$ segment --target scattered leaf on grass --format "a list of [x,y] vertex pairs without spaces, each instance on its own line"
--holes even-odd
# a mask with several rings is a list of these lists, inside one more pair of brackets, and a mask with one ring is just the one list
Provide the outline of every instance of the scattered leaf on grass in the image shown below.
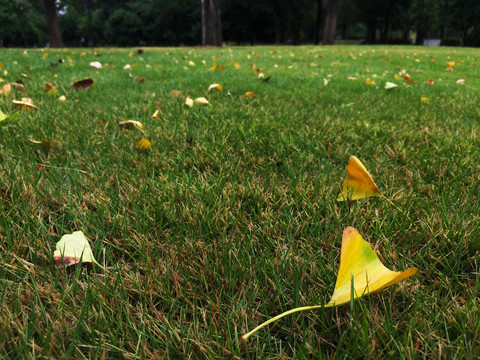
[[375,81],[370,79],[371,78],[367,78],[365,81],[365,84],[370,86],[374,86],[376,85]]
[[6,95],[10,93],[12,88],[11,84],[9,83],[5,84],[0,88],[0,94],[2,94]]
[[219,84],[212,84],[208,87],[208,91],[212,90],[213,89],[217,89],[215,90],[221,91],[223,90],[222,86]]
[[132,68],[130,64],[126,64],[123,68],[123,70],[130,70]]
[[185,105],[190,106],[188,107],[193,107],[194,102],[193,99],[189,98],[191,97],[189,96],[188,95],[185,101]]
[[66,100],[66,96],[64,95],[61,96],[57,99],[62,102],[65,102]]
[[428,85],[434,85],[434,81],[431,79],[430,78],[427,82]]
[[467,79],[458,79],[456,82],[457,84],[464,85],[464,84],[466,80]]
[[52,139],[44,141],[39,141],[31,139],[29,139],[32,143],[41,147],[47,150],[59,150],[62,148],[63,144],[58,140]]
[[89,66],[95,68],[100,69],[102,68],[102,64],[101,63],[97,61],[93,61],[92,63],[91,61],[89,65],[91,65]]
[[352,299],[356,299],[368,294],[375,292],[406,279],[414,275],[418,272],[418,268],[410,268],[404,271],[392,271],[385,267],[371,247],[369,243],[366,242],[355,228],[348,226],[343,233],[339,268],[334,292],[330,300],[327,304],[301,307],[292,309],[270,319],[257,327],[248,333],[242,336],[242,340],[246,341],[253,334],[267,325],[287,315],[302,311],[343,305],[349,303]]
[[430,99],[431,98],[425,97],[421,97],[420,99],[422,103],[427,104],[429,103]]
[[70,234],[64,235],[56,245],[56,249],[54,252],[54,260],[57,267],[67,267],[81,262],[86,263],[90,262],[101,266],[94,258],[89,242],[82,231],[77,231]]
[[1,122],[7,119],[7,115],[3,113],[4,112],[0,110],[0,122]]
[[92,86],[94,85],[94,81],[92,79],[88,78],[88,79],[81,80],[74,83],[70,88],[87,90]]
[[135,128],[139,130],[143,130],[144,128],[143,124],[141,122],[134,120],[128,120],[124,121],[121,121],[117,124],[121,127],[130,128]]
[[253,97],[254,93],[253,91],[248,91],[244,94],[244,98],[248,98]]
[[151,119],[152,120],[154,120],[158,118],[159,109],[158,111],[158,109],[152,114]]
[[194,103],[201,105],[208,105],[210,104],[206,98],[204,97],[199,97],[194,100]]
[[386,90],[388,90],[398,87],[396,86],[399,86],[394,83],[390,82],[386,82],[385,87]]
[[342,193],[338,196],[337,201],[356,200],[373,196],[382,196],[381,192],[380,192],[367,169],[355,155],[350,156],[348,164],[346,168],[347,169],[348,177],[343,182],[342,189]]
[[38,109],[38,107],[34,105],[32,99],[30,98],[22,98],[22,100],[21,101],[17,100],[12,100],[12,101],[15,105],[17,107],[25,109]]
[[410,76],[408,75],[410,74],[405,74],[404,77],[404,79],[410,83],[416,85],[414,84],[418,84],[418,82],[412,80]]
[[136,147],[137,149],[142,150],[149,150],[151,147],[151,142],[149,140],[145,139],[141,139],[137,142]]
[[171,91],[171,95],[174,96],[178,96],[182,93],[180,92],[182,91],[176,90],[175,89]]

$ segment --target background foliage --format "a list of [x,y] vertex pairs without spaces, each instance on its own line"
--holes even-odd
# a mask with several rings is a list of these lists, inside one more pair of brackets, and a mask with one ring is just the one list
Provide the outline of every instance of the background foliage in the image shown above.
[[[200,43],[200,6],[198,0],[59,0],[58,5],[63,40],[66,46],[98,46],[113,45],[122,46],[145,45],[195,45]],[[422,44],[424,38],[441,38],[446,45],[457,45],[480,46],[480,2],[473,0],[399,0],[392,1],[373,0],[339,0],[337,39],[365,40],[369,43],[410,43],[415,36]],[[245,44],[272,43],[295,44],[315,42],[322,30],[327,0],[222,0],[221,5],[223,36],[226,43]],[[0,41],[5,46],[45,46],[47,39],[42,0],[0,0]]]

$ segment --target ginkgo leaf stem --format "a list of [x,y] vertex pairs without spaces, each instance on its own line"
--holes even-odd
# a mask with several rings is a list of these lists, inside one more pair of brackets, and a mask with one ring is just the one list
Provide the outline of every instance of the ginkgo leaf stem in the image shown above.
[[381,194],[381,197],[384,199],[391,205],[396,209],[402,213],[410,220],[412,220],[411,219],[405,211],[404,211],[396,205],[388,198],[385,195]]
[[322,308],[332,307],[334,306],[333,302],[325,305],[318,305],[301,307],[292,309],[278,315],[272,318],[261,324],[255,328],[253,330],[242,336],[242,340],[247,341],[249,337],[259,330],[271,323],[283,317],[297,312]]

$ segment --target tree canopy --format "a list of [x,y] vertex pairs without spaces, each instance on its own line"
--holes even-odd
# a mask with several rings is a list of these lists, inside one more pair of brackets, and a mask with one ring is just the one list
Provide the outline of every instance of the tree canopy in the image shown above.
[[[324,29],[332,30],[336,40],[347,39],[369,43],[400,44],[416,43],[422,44],[424,39],[432,38],[439,39],[446,45],[480,46],[480,2],[476,0],[305,0],[216,0],[221,10],[221,28],[220,39],[229,44],[261,44],[272,43],[295,44],[318,42],[325,37]],[[65,46],[163,46],[198,45],[202,43],[202,2],[198,0],[57,0],[56,4],[62,38]],[[45,46],[48,40],[45,0],[0,0],[0,45],[11,47]],[[331,3],[338,2],[338,14],[333,29],[328,17]]]

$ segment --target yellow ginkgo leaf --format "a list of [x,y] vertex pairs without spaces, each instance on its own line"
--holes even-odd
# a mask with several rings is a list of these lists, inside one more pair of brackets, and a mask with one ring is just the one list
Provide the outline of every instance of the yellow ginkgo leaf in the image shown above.
[[426,97],[421,97],[421,99],[420,99],[422,103],[427,104],[430,102],[430,98]]
[[32,98],[22,98],[22,100],[20,101],[16,100],[12,100],[13,104],[17,107],[25,109],[38,109],[38,107],[34,105],[31,99]]
[[129,120],[125,121],[120,121],[118,124],[119,126],[127,128],[135,128],[139,130],[143,130],[144,129],[144,125],[140,122],[135,120]]
[[418,272],[418,268],[410,268],[404,271],[391,271],[382,264],[377,255],[366,241],[362,237],[356,229],[352,227],[348,227],[343,231],[340,262],[335,289],[330,301],[324,305],[318,305],[301,307],[292,309],[270,319],[260,325],[248,333],[241,337],[245,341],[253,334],[267,325],[285,316],[296,312],[343,305],[349,303],[352,299],[356,299],[370,293],[377,291],[401,281],[414,275]]
[[56,266],[61,267],[65,266],[66,267],[73,265],[80,262],[84,263],[89,262],[100,265],[94,258],[93,253],[87,239],[82,231],[77,231],[70,234],[64,235],[56,245],[56,249],[54,252],[54,258]]
[[152,113],[151,120],[154,120],[158,118],[158,115],[159,111],[157,108],[153,114]]
[[151,147],[151,142],[147,139],[141,139],[137,142],[136,147],[137,149],[142,150],[149,150]]
[[7,115],[5,114],[0,110],[0,122],[1,122],[7,119]]
[[382,196],[381,192],[380,192],[367,169],[356,156],[351,155],[347,167],[348,177],[343,182],[343,186],[342,193],[338,196],[337,201],[356,200],[372,196]]
[[208,87],[208,91],[212,90],[213,89],[217,89],[215,90],[221,91],[223,90],[222,86],[219,84],[214,83],[216,84],[212,84]]
[[241,67],[237,61],[234,61],[234,66],[236,69],[240,69]]
[[194,102],[197,104],[204,105],[208,105],[210,104],[206,98],[204,97],[199,97],[194,100]]
[[194,102],[192,98],[189,96],[188,95],[185,101],[185,105],[190,106],[188,107],[193,107]]

